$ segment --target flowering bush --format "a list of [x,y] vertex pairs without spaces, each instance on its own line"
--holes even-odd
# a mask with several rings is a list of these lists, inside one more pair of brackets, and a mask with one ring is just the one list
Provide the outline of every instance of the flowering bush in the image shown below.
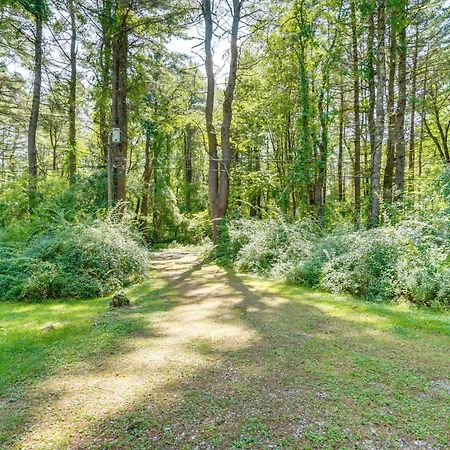
[[228,225],[228,247],[236,269],[274,277],[310,287],[319,287],[334,293],[346,293],[378,301],[393,301],[401,298],[423,305],[448,307],[450,303],[450,228],[446,218],[437,218],[430,222],[408,221],[392,226],[354,232],[339,232],[323,235],[315,227],[308,223],[287,224],[282,222],[241,220],[232,222]]
[[127,226],[99,221],[91,225],[67,225],[37,237],[23,250],[15,250],[5,247],[0,247],[0,299],[86,298],[106,294],[136,281],[148,274],[149,266],[149,254],[137,237]]

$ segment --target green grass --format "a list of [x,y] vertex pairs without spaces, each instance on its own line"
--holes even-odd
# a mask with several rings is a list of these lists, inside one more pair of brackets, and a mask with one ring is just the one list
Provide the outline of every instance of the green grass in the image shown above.
[[[65,448],[70,445],[77,448],[177,449],[206,448],[258,449],[275,448],[447,448],[449,444],[449,374],[450,319],[446,314],[398,305],[376,304],[239,275],[207,264],[202,266],[193,262],[167,258],[158,277],[127,292],[135,307],[111,311],[107,299],[59,303],[25,304],[0,304],[0,448]],[[105,413],[83,403],[99,395],[99,407],[106,406]],[[71,396],[71,390],[83,400],[79,406]],[[36,435],[27,435],[27,429],[36,429]]]
[[[171,306],[166,297],[162,299],[157,297],[163,285],[156,280],[152,285],[145,283],[128,290],[133,303],[140,309],[128,308],[114,310],[109,308],[110,297],[86,300],[62,301],[48,301],[41,303],[0,303],[0,405],[5,413],[0,419],[0,447],[12,437],[17,428],[27,423],[29,410],[26,397],[27,388],[56,374],[75,371],[97,365],[108,356],[119,353],[126,343],[126,338],[141,332],[149,326],[149,322],[157,320],[158,314]],[[22,407],[14,408],[16,402]]]

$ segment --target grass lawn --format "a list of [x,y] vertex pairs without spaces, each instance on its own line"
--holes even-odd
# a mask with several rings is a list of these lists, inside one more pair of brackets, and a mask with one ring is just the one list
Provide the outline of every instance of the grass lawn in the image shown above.
[[155,273],[151,280],[128,291],[133,307],[110,311],[107,299],[36,304],[0,303],[0,448],[194,449],[221,448],[291,448],[432,449],[449,447],[450,385],[449,373],[450,319],[448,315],[396,306],[371,303],[237,275],[210,264],[202,264],[189,252],[165,250],[155,256]]

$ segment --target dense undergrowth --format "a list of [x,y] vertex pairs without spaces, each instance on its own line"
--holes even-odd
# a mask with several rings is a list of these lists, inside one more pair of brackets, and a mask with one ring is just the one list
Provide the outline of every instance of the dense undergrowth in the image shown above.
[[393,301],[404,299],[419,305],[446,307],[450,306],[450,229],[448,218],[443,217],[425,221],[415,220],[405,221],[394,226],[387,226],[372,230],[353,231],[341,229],[326,233],[309,222],[288,224],[281,221],[258,221],[242,219],[230,222],[227,226],[227,235],[219,250],[219,257],[225,262],[231,262],[238,270],[283,279],[292,283],[325,290],[335,293],[347,293],[375,301]]
[[103,295],[133,283],[148,274],[149,266],[149,254],[133,231],[126,226],[100,221],[88,223],[61,225],[30,240],[25,247],[18,249],[4,244],[0,249],[0,299],[38,300],[52,298],[87,298]]
[[131,220],[115,220],[114,213],[106,213],[105,198],[96,193],[96,186],[101,185],[95,176],[82,180],[72,189],[56,183],[46,186],[49,191],[41,192],[42,201],[33,214],[29,214],[26,191],[20,183],[11,186],[10,190],[3,190],[0,200],[0,300],[42,300],[54,298],[89,298],[107,294],[140,280],[149,273],[150,262],[149,253],[136,223]]
[[[329,228],[320,227],[313,221],[287,223],[280,218],[262,220],[238,219],[227,222],[218,251],[219,259],[226,263],[231,263],[239,270],[286,280],[294,284],[323,289],[335,293],[346,293],[375,301],[394,301],[402,299],[421,305],[447,308],[450,304],[450,225],[449,221],[450,179],[447,174],[439,186],[440,198],[436,210],[411,215],[412,219],[370,230],[354,231],[352,225],[331,225],[338,222],[329,220]],[[175,241],[182,244],[198,244],[210,234],[210,223],[207,211],[183,216],[171,234],[160,233],[160,241],[152,241],[153,229],[143,227],[142,218],[131,215],[119,221],[107,210],[101,175],[93,174],[80,180],[71,188],[57,180],[42,185],[40,205],[30,215],[25,182],[17,181],[0,193],[0,300],[40,300],[54,298],[87,298],[108,294],[142,279],[147,275],[150,267],[148,246]]]

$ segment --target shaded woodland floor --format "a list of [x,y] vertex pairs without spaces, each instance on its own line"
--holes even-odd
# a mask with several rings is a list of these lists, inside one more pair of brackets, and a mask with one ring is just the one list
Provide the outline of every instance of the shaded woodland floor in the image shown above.
[[193,252],[180,249],[155,253],[155,272],[150,281],[129,290],[133,307],[110,311],[107,299],[67,303],[0,304],[0,445],[4,448],[139,449],[286,448],[435,449],[449,447],[449,316],[405,307],[375,304],[238,275],[200,260]]

